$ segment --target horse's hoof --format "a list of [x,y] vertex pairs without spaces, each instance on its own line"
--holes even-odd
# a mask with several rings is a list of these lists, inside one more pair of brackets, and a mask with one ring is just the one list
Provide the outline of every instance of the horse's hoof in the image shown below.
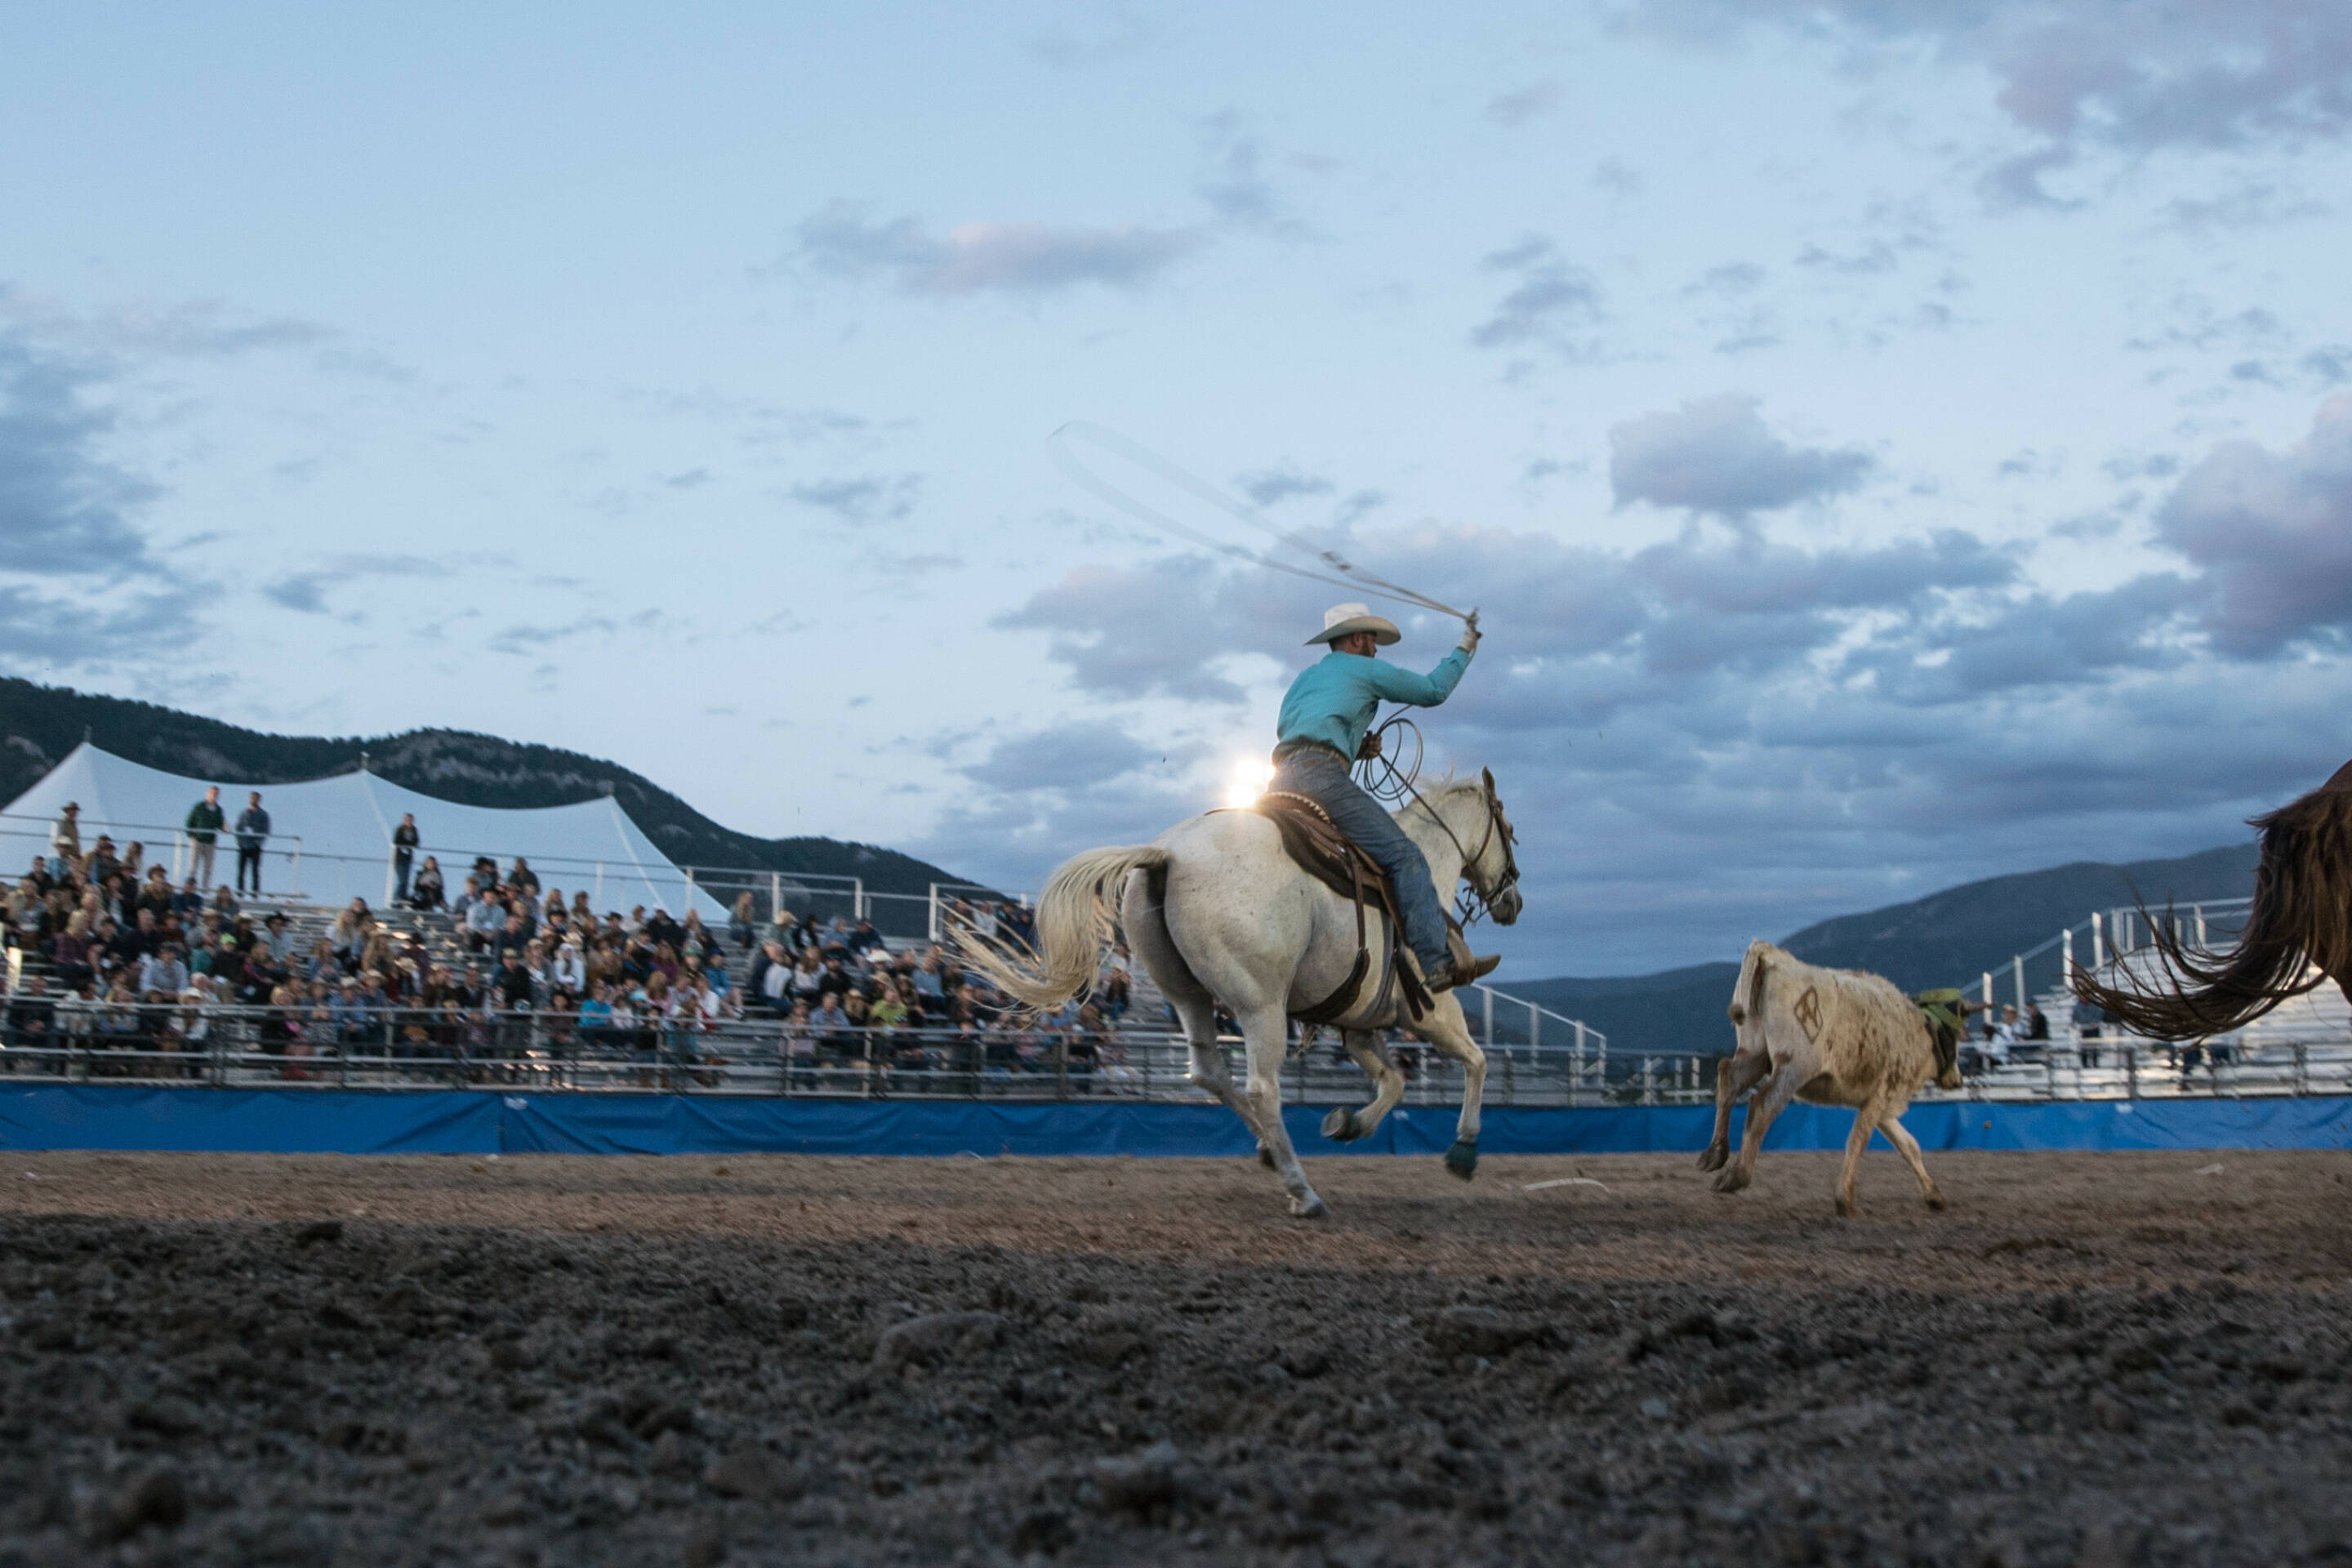
[[1350,1142],[1361,1135],[1354,1110],[1349,1108],[1336,1108],[1328,1113],[1321,1125],[1321,1135],[1328,1140]]
[[1697,1169],[1704,1173],[1720,1169],[1727,1161],[1727,1150],[1710,1145],[1700,1152],[1697,1159]]
[[1925,1201],[1928,1208],[1935,1211],[1941,1211],[1947,1208],[1947,1199],[1938,1192],[1927,1194]]
[[1269,1148],[1263,1144],[1259,1144],[1256,1153],[1256,1157],[1259,1163],[1267,1170],[1276,1169],[1276,1163]]
[[1725,1194],[1737,1193],[1748,1184],[1749,1177],[1735,1165],[1722,1171],[1713,1184],[1715,1191]]
[[1855,1205],[1849,1199],[1840,1195],[1835,1202],[1836,1212],[1841,1218],[1853,1218],[1856,1212]]
[[1457,1140],[1444,1155],[1444,1164],[1448,1172],[1459,1179],[1468,1181],[1475,1176],[1477,1161],[1477,1151],[1475,1142]]
[[1327,1209],[1319,1196],[1311,1194],[1304,1199],[1293,1198],[1290,1203],[1290,1212],[1293,1217],[1303,1219],[1320,1219],[1327,1216]]

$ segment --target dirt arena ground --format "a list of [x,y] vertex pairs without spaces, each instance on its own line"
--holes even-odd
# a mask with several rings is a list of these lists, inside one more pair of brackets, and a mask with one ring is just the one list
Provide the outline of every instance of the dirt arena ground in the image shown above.
[[1954,1207],[1930,1215],[1891,1154],[1872,1153],[1858,1222],[1831,1215],[1835,1154],[1768,1154],[1756,1191],[1718,1198],[1685,1156],[1490,1159],[1465,1188],[1428,1158],[1312,1161],[1331,1219],[1290,1221],[1270,1174],[1242,1162],[11,1155],[0,1178],[0,1563],[2272,1563],[2352,1557],[2352,1157],[2339,1154],[1941,1155],[1933,1163]]

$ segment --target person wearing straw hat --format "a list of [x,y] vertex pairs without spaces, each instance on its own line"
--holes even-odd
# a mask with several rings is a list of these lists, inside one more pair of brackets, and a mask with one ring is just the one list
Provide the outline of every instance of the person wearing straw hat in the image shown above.
[[1444,702],[1465,674],[1481,639],[1475,619],[1468,621],[1458,645],[1426,675],[1379,661],[1376,649],[1402,641],[1400,628],[1362,603],[1342,603],[1326,610],[1323,627],[1307,645],[1327,644],[1330,651],[1295,679],[1280,708],[1272,789],[1304,795],[1321,805],[1335,825],[1384,868],[1396,889],[1406,939],[1432,991],[1465,984],[1491,971],[1500,960],[1491,957],[1456,963],[1450,951],[1443,905],[1425,858],[1384,808],[1350,776],[1354,759],[1368,754],[1368,733],[1381,700],[1433,708]]

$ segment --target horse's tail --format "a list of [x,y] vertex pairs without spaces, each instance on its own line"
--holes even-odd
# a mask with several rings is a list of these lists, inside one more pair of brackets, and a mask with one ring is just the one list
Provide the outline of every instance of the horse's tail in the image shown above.
[[[2142,1035],[2172,1040],[2232,1032],[2329,978],[2352,978],[2352,791],[2322,789],[2252,822],[2263,833],[2254,893],[2242,936],[2234,950],[2219,960],[2192,951],[2179,938],[2176,922],[2149,921],[2158,950],[2158,975],[2146,982],[2118,971],[2116,984],[2102,984],[2086,974],[2076,983],[2076,994]],[[2315,962],[2322,973],[2305,980],[2305,970]]]
[[1098,847],[1076,856],[1053,872],[1038,900],[1034,916],[1037,948],[1027,953],[964,928],[953,932],[953,942],[970,964],[1001,990],[1028,1008],[1041,1010],[1055,1008],[1090,990],[1098,976],[1102,949],[1116,935],[1116,925],[1106,898],[1106,888],[1116,888],[1133,869],[1163,869],[1172,858],[1167,849],[1155,846]]

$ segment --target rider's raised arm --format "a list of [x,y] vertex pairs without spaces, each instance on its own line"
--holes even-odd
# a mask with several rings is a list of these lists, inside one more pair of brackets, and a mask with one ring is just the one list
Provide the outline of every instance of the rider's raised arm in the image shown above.
[[1392,702],[1426,707],[1438,706],[1448,697],[1468,667],[1472,655],[1468,649],[1456,647],[1425,676],[1387,662],[1373,663],[1367,674],[1379,697]]

